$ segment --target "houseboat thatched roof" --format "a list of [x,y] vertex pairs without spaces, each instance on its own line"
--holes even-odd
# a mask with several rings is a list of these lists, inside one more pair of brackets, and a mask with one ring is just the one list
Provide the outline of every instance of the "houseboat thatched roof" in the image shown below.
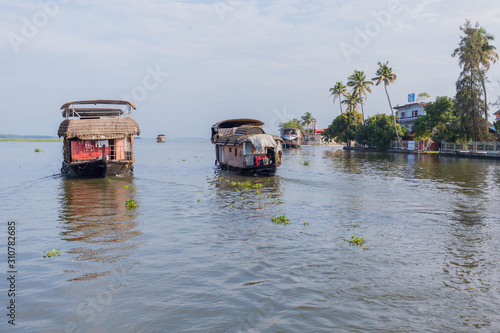
[[[263,122],[258,120],[246,118],[239,119],[232,119],[221,121],[215,124],[211,128],[211,140],[214,144],[218,139],[220,137],[233,134],[241,135],[250,134],[261,134],[265,132],[261,129],[264,124]],[[250,127],[253,129],[254,133],[246,133],[247,129],[243,130],[242,128],[248,128]]]
[[58,132],[59,137],[73,138],[75,137],[84,140],[100,140],[121,138],[131,134],[139,135],[140,129],[136,121],[130,118],[111,118],[107,119],[80,119],[64,120],[60,125]]
[[256,126],[263,126],[264,124],[263,122],[255,119],[243,118],[239,119],[232,119],[221,121],[213,125],[212,128],[230,128],[237,127],[245,125]]
[[[282,141],[284,140],[277,136],[266,134],[264,134],[262,130],[262,133],[257,134],[257,133],[248,134],[244,135],[233,134],[227,135],[217,138],[217,139],[214,143],[218,145],[237,145],[235,146],[241,145],[245,142],[252,142],[253,144],[252,138],[254,138],[258,137],[263,138],[265,137],[274,139],[275,142],[279,142],[277,141],[284,142]],[[274,146],[277,144],[273,144],[269,146]]]

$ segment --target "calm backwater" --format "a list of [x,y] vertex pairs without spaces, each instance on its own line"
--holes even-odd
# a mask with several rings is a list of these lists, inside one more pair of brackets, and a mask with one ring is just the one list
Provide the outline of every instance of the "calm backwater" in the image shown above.
[[[306,147],[285,152],[283,165],[275,177],[243,177],[218,171],[214,164],[214,149],[207,139],[171,140],[159,145],[151,139],[136,140],[135,176],[88,180],[66,178],[60,175],[62,143],[0,143],[1,263],[3,278],[7,270],[5,243],[7,239],[7,221],[17,222],[17,328],[23,332],[345,332],[371,331],[396,332],[441,332],[500,331],[500,205],[500,162],[424,156],[345,152],[338,147]],[[7,280],[0,282],[1,303],[0,332],[7,328]],[[347,242],[354,234],[366,240],[366,251]],[[288,225],[273,224],[270,217],[285,214],[292,222]],[[236,183],[248,181],[261,183],[262,187],[247,190]],[[134,210],[127,209],[124,202],[129,199],[138,200],[139,206]],[[43,258],[44,252],[59,248],[60,256]]]

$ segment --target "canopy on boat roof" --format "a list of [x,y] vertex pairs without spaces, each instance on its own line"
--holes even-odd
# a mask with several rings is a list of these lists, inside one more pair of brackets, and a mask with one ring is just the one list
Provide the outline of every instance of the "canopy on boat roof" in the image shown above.
[[78,119],[64,120],[60,125],[58,132],[58,137],[64,137],[68,139],[73,138],[79,138],[83,140],[110,139],[114,139],[124,137],[131,134],[140,135],[140,129],[136,121],[130,118],[109,118],[107,119]]
[[263,126],[264,124],[263,122],[255,119],[246,118],[243,118],[239,119],[232,119],[221,121],[213,125],[212,128],[227,128],[238,127],[244,125],[259,126]]
[[132,107],[134,109],[136,109],[136,106],[132,103],[128,101],[120,100],[84,100],[82,101],[75,101],[66,103],[61,106],[61,110],[67,109],[71,107],[73,105],[95,105],[99,104],[110,105],[128,105]]

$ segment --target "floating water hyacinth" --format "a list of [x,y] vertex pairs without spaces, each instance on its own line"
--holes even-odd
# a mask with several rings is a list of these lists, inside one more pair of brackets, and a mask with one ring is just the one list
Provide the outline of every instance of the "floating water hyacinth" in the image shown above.
[[135,208],[139,206],[139,204],[136,200],[130,199],[125,202],[126,207],[131,209]]
[[363,244],[366,242],[365,239],[359,236],[351,236],[351,239],[347,241],[352,245],[355,246],[363,246],[363,248],[361,249],[366,250],[367,248]]
[[55,250],[57,249],[53,249],[50,251],[46,252],[44,251],[43,259],[44,258],[50,258],[57,255],[58,256],[60,256],[60,251],[59,249]]
[[278,224],[282,224],[286,225],[290,224],[291,220],[288,218],[286,214],[285,214],[281,216],[273,216],[271,219],[273,223]]

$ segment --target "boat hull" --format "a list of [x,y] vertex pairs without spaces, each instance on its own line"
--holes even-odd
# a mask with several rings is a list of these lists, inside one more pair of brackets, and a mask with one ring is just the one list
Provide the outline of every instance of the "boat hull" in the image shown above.
[[61,168],[61,172],[66,175],[74,177],[91,178],[104,178],[108,176],[114,176],[119,175],[128,174],[133,172],[133,162],[109,162],[105,163],[101,160],[100,160],[86,162],[72,163],[69,165],[63,163],[63,167]]
[[244,168],[240,167],[236,167],[226,164],[220,164],[221,169],[231,172],[237,173],[242,175],[265,176],[274,176],[277,170],[276,166],[274,165],[263,166],[245,167]]

